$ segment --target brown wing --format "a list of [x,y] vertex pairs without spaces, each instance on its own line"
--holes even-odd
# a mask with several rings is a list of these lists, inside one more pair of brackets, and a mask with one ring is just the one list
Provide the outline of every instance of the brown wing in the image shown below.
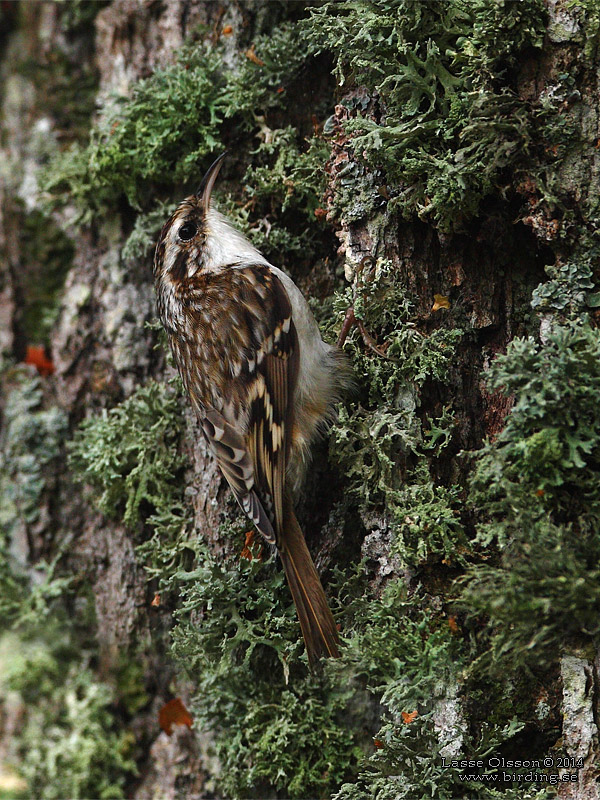
[[[205,320],[207,313],[214,309],[215,320],[198,332],[205,349],[210,348],[212,365],[219,364],[219,379],[202,389],[198,411],[205,435],[238,502],[268,540],[277,542],[282,528],[285,481],[293,424],[293,398],[299,363],[298,341],[292,318],[291,303],[281,282],[264,264],[240,268],[230,268],[216,275],[198,276],[188,307],[188,313]],[[217,383],[223,389],[217,399],[214,388]],[[194,390],[190,385],[190,395],[193,400]],[[215,331],[221,332],[221,340],[216,336]]]
[[255,489],[255,469],[243,435],[225,420],[222,414],[214,410],[208,410],[201,419],[202,427],[207,440],[223,474],[227,480],[239,504],[261,533],[269,541],[275,544],[276,538],[272,521]]
[[267,505],[267,510],[274,524],[277,540],[281,533],[283,525],[283,506],[286,474],[293,424],[293,399],[298,370],[299,356],[297,334],[291,317],[292,311],[287,293],[277,277],[270,274],[271,290],[269,301],[269,334],[257,352],[255,378],[249,388],[249,412],[247,440],[255,472],[255,481],[259,496]]

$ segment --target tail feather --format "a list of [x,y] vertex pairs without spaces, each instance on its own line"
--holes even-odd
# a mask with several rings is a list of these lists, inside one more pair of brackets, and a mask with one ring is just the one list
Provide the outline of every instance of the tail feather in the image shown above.
[[283,534],[280,538],[279,552],[297,611],[311,669],[315,667],[321,656],[339,658],[339,640],[336,626],[317,572],[309,552],[302,532],[289,502],[284,517],[285,522]]

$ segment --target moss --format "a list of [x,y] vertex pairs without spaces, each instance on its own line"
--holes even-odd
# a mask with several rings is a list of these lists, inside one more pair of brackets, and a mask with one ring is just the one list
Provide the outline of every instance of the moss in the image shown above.
[[314,11],[308,27],[309,39],[320,48],[332,50],[336,59],[336,74],[340,85],[366,87],[371,102],[367,114],[356,108],[346,127],[354,153],[372,169],[382,171],[392,196],[389,207],[430,219],[445,229],[459,227],[477,212],[484,197],[501,189],[504,171],[522,163],[531,143],[533,122],[525,104],[518,99],[510,78],[521,54],[542,45],[545,15],[542,3],[534,0],[523,3],[454,2],[425,4],[408,0],[374,3],[366,1],[326,4]]

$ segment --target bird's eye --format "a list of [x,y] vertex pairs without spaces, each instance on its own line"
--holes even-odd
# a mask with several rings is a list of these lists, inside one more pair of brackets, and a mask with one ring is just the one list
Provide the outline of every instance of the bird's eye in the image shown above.
[[188,221],[181,226],[178,232],[179,239],[183,241],[188,241],[192,239],[196,234],[198,230],[197,226],[194,222]]

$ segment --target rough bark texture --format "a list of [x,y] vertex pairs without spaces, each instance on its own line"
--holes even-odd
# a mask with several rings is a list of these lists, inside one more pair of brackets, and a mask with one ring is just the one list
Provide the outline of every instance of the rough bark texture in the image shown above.
[[[103,4],[22,2],[0,6],[0,347],[3,357],[0,443],[2,548],[14,594],[5,612],[16,627],[0,639],[0,793],[23,767],[23,755],[63,713],[46,720],[34,690],[19,677],[45,641],[31,621],[69,632],[70,647],[58,653],[45,643],[59,669],[87,676],[80,694],[97,685],[109,694],[95,709],[103,735],[73,726],[87,743],[105,737],[108,751],[92,762],[100,775],[114,773],[106,798],[327,797],[387,800],[409,796],[460,797],[461,785],[438,767],[442,758],[481,758],[489,728],[493,751],[513,760],[563,755],[582,760],[577,782],[559,785],[560,798],[598,799],[600,684],[597,645],[588,627],[570,627],[548,657],[533,666],[524,645],[506,668],[492,631],[512,627],[488,608],[457,597],[456,583],[472,563],[497,567],[512,544],[509,533],[477,538],[479,528],[499,515],[468,489],[475,458],[460,454],[496,441],[519,397],[487,382],[488,368],[516,337],[533,335],[544,347],[567,304],[530,311],[532,293],[547,280],[545,270],[587,258],[597,278],[597,198],[600,192],[598,10],[551,0],[545,5],[543,47],[523,47],[510,89],[538,121],[526,155],[500,171],[473,214],[449,227],[414,209],[402,215],[388,201],[404,190],[356,146],[347,124],[360,111],[369,120],[385,121],[385,100],[349,68],[332,92],[333,44],[286,82],[265,52],[280,23],[309,16],[301,4],[134,0],[113,0]],[[348,656],[338,674],[311,684],[299,664],[289,606],[269,630],[281,647],[257,676],[223,694],[223,707],[282,673],[280,695],[257,701],[247,717],[251,732],[229,728],[217,708],[200,711],[211,724],[160,731],[159,712],[174,697],[199,710],[198,676],[205,675],[206,698],[228,670],[219,659],[241,630],[253,629],[231,662],[239,670],[265,645],[252,626],[268,617],[259,591],[240,617],[215,593],[216,615],[233,614],[234,621],[211,651],[207,638],[194,650],[195,630],[212,632],[212,597],[194,598],[193,587],[219,561],[238,557],[246,529],[182,399],[176,400],[181,427],[175,448],[182,462],[167,479],[175,500],[187,508],[173,550],[143,550],[156,527],[149,493],[127,519],[121,494],[114,509],[98,504],[104,485],[67,462],[67,442],[77,437],[80,424],[124,403],[152,381],[167,382],[175,373],[157,343],[149,248],[131,258],[122,251],[139,215],[153,211],[153,203],[179,201],[188,175],[151,175],[141,211],[120,192],[77,225],[78,200],[63,187],[39,188],[48,162],[74,142],[85,148],[93,121],[120,111],[114,94],[130,99],[138,82],[175,63],[190,35],[219,53],[221,75],[253,66],[277,75],[268,91],[286,104],[230,115],[213,136],[233,149],[228,201],[259,237],[285,225],[303,246],[275,244],[300,287],[315,298],[325,327],[340,329],[326,298],[349,285],[379,346],[408,361],[415,343],[393,350],[395,314],[404,331],[454,350],[439,379],[432,356],[422,356],[424,375],[397,372],[388,382],[389,404],[368,384],[388,365],[353,332],[350,349],[359,388],[338,421],[329,463],[322,444],[298,510],[318,569],[336,589],[335,608],[348,636]],[[266,763],[296,738],[319,750],[296,716],[274,724],[269,712],[285,694],[339,738],[323,733],[323,750],[348,752],[339,765],[294,753],[275,776]],[[269,148],[286,125],[295,129],[298,164],[309,137],[327,131],[325,155],[318,161],[280,181],[276,159],[261,161],[254,146]],[[41,759],[14,796],[60,797],[60,783]],[[271,202],[245,188],[242,163],[266,166],[283,192]],[[368,439],[389,441],[377,487],[368,491],[376,456],[365,459],[363,481],[351,469]],[[93,769],[70,753],[62,770],[79,770],[70,795],[85,798],[105,785],[85,783]],[[546,143],[540,110],[547,100],[571,138]],[[326,188],[303,219],[305,199],[284,211],[300,184],[315,186],[326,172]],[[423,447],[450,405],[454,422],[446,448]],[[404,485],[418,485],[425,468],[432,501],[401,496]],[[411,311],[391,310],[390,286],[401,286]],[[369,306],[365,257],[372,259],[378,294]],[[458,533],[452,547],[437,546],[428,530]],[[572,313],[596,329],[597,302]],[[586,452],[582,475],[598,470],[596,442]],[[278,572],[266,566],[266,595],[279,592]],[[56,709],[69,699],[49,688],[41,701]],[[320,717],[310,703],[332,696],[330,717]],[[36,366],[31,347],[44,347],[53,367]],[[365,185],[378,197],[357,212]],[[477,672],[488,657],[505,674]],[[532,505],[551,490],[541,481],[531,496]],[[419,558],[405,555],[411,540],[424,547]],[[49,263],[58,265],[55,284],[46,284]],[[557,524],[579,528],[565,509]],[[440,498],[448,487],[458,487],[443,509]],[[234,771],[236,747],[249,756]],[[298,231],[316,225],[310,245]],[[344,444],[361,429],[366,442]],[[346,570],[347,591],[333,566]],[[348,176],[355,174],[357,187],[347,194]],[[449,305],[433,311],[435,294]],[[432,778],[422,759],[436,764]],[[62,204],[47,202],[62,191]]]

